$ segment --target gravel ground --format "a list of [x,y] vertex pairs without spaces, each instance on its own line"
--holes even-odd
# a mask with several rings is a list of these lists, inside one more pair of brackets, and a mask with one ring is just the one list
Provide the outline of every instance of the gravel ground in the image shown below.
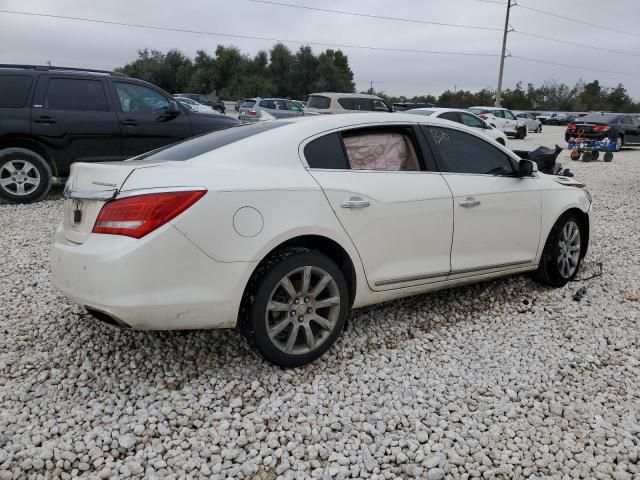
[[[640,419],[640,296],[640,255],[638,188],[640,181],[640,152],[628,150],[617,154],[612,164],[567,162],[596,198],[593,243],[582,274],[589,275],[596,262],[603,262],[604,275],[557,290],[541,288],[525,275],[403,300],[355,311],[345,334],[329,354],[311,366],[286,371],[264,362],[246,347],[234,331],[146,332],[120,331],[101,325],[55,291],[50,282],[47,254],[51,236],[63,212],[59,192],[41,203],[24,206],[0,204],[0,478],[209,478],[213,479],[400,478],[531,478],[640,479]],[[510,144],[515,149],[562,141],[562,128],[551,128]],[[572,301],[571,295],[583,285],[589,289],[581,302]]]

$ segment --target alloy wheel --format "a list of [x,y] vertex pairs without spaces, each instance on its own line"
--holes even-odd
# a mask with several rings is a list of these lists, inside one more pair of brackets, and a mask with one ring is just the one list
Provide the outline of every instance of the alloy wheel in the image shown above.
[[335,327],[340,315],[341,301],[337,282],[327,271],[315,266],[304,266],[290,271],[281,279],[271,293],[266,307],[265,318],[267,334],[275,347],[286,354],[302,355],[316,350],[330,335]]
[[22,196],[27,195],[37,189],[41,182],[40,174],[35,165],[28,161],[24,160],[12,160],[7,162],[0,167],[0,188],[13,195]]
[[570,278],[574,275],[578,267],[581,247],[580,229],[576,222],[572,221],[568,221],[563,228],[561,232],[558,247],[558,256],[557,260],[560,273],[564,279]]

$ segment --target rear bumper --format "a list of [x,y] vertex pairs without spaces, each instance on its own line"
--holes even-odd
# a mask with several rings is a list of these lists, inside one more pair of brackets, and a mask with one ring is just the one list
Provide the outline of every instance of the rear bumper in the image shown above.
[[167,225],[139,240],[127,237],[93,234],[82,245],[66,241],[61,228],[56,232],[50,253],[52,281],[59,290],[79,304],[113,319],[113,323],[136,329],[162,330],[212,328],[231,328],[235,326],[239,307],[244,288],[255,266],[254,262],[218,262],[207,256],[171,225]]

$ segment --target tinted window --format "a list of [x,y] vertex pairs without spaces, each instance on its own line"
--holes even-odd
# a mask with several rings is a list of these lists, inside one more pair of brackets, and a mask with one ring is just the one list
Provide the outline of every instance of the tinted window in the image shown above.
[[494,110],[489,113],[491,113],[495,116],[499,118],[504,118],[504,112],[501,110]]
[[348,169],[349,167],[347,162],[339,135],[336,132],[319,138],[312,141],[307,144],[304,149],[304,155],[308,163],[311,168],[338,169]]
[[630,116],[623,116],[621,120],[620,119],[620,123],[624,124],[629,125],[633,123]]
[[440,113],[439,118],[440,118],[456,122],[459,122],[458,112],[445,112],[441,114]]
[[341,98],[339,99],[338,100],[338,104],[343,108],[349,110],[354,110],[354,104],[355,106],[354,98]]
[[257,102],[253,101],[246,101],[241,104],[241,107],[246,108],[252,108],[255,104]]
[[98,80],[80,79],[56,79],[54,78],[49,80],[43,108],[61,110],[92,111],[108,111],[108,107],[102,82]]
[[467,113],[460,113],[460,116],[463,124],[471,127],[478,128],[484,128],[485,124],[482,120],[475,116]]
[[410,136],[405,129],[384,130],[360,130],[343,134],[343,141],[351,169],[356,170],[414,171],[420,170],[416,149]]
[[452,129],[424,126],[423,128],[431,143],[439,154],[439,166],[441,171],[448,172],[478,174],[511,175],[515,172],[508,156],[484,140],[473,135]]
[[123,112],[138,113],[156,113],[169,106],[169,102],[164,96],[152,89],[141,85],[118,82],[116,82],[116,89],[119,99],[121,107]]
[[258,103],[259,107],[269,109],[276,109],[275,104],[273,100],[263,100]]
[[33,81],[30,76],[0,76],[0,108],[17,108],[24,107]]
[[248,125],[241,125],[191,138],[182,142],[157,149],[134,158],[136,160],[146,159],[158,161],[185,161],[221,147],[266,131],[286,125],[288,122],[259,122],[259,123]]
[[331,99],[327,97],[315,95],[311,95],[308,100],[307,105],[308,108],[324,109],[328,109],[330,107]]

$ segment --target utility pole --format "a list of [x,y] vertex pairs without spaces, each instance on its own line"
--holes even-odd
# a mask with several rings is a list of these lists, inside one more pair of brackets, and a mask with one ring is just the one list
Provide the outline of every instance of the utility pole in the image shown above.
[[374,90],[373,89],[373,79],[372,81],[371,79],[370,84],[369,94],[373,94]]
[[503,75],[504,68],[504,64],[506,49],[507,36],[509,27],[509,19],[511,4],[511,0],[507,0],[507,6],[503,38],[501,57],[498,84],[496,94],[496,107],[501,107],[501,95]]

